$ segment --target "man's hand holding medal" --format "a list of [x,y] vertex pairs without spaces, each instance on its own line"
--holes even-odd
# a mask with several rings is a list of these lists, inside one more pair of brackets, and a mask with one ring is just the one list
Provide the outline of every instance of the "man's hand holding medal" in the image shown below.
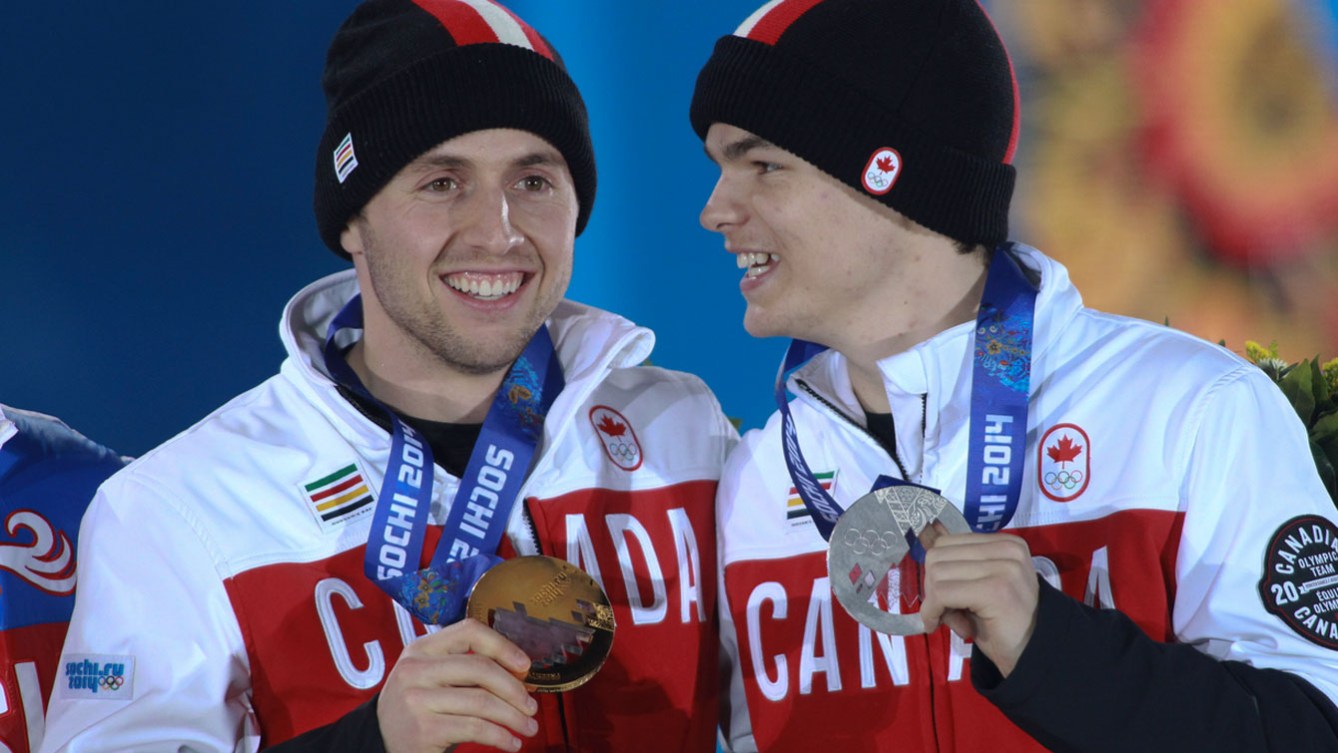
[[465,618],[411,643],[389,674],[377,712],[387,753],[437,753],[459,743],[474,742],[506,750],[517,750],[520,742],[512,733],[532,737],[539,728],[534,716],[539,706],[529,692],[561,692],[583,685],[599,670],[612,647],[615,624],[609,600],[594,578],[563,560],[542,556],[521,556],[493,566],[472,586]]
[[[1011,672],[1033,632],[1039,589],[1028,546],[1022,539],[1008,534],[974,534],[960,512],[946,499],[921,486],[901,485],[876,490],[854,502],[839,518],[830,538],[828,560],[830,584],[839,602],[859,623],[886,634],[909,635],[932,632],[944,625],[977,645],[1005,677]],[[901,583],[903,561],[915,555],[913,541],[923,553],[923,601],[919,613],[896,614],[877,605],[881,593],[889,602],[902,599],[902,594],[919,585]]]

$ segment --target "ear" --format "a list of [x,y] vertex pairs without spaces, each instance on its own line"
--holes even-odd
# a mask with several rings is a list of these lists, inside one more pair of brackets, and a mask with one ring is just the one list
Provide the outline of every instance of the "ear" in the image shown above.
[[364,251],[363,236],[361,230],[362,219],[360,215],[355,215],[347,223],[340,236],[340,243],[345,252],[352,256],[361,255]]

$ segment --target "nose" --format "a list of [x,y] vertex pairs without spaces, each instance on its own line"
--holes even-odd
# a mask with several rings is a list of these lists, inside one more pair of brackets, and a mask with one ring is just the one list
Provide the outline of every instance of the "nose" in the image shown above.
[[738,200],[731,190],[723,174],[717,181],[699,216],[699,223],[706,229],[710,231],[724,233],[730,226],[740,224],[742,217],[742,211]]
[[463,239],[472,246],[491,253],[503,254],[520,245],[525,238],[512,221],[510,203],[504,189],[490,189],[477,191],[470,201],[470,211],[466,219],[466,225],[461,234]]

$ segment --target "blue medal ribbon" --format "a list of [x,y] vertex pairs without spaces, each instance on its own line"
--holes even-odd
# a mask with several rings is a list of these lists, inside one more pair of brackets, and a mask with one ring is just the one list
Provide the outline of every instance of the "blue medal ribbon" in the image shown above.
[[[1008,243],[994,250],[977,318],[974,345],[966,509],[964,515],[975,532],[994,532],[1003,528],[1015,513],[1019,501],[1024,458],[1034,309],[1037,289],[1024,274]],[[791,374],[827,347],[801,340],[792,340],[776,379],[775,398],[781,415],[783,455],[792,480],[824,540],[829,540],[835,523],[844,510],[819,483],[803,457],[785,385]],[[911,482],[880,474],[871,490]],[[917,540],[910,540],[912,557],[922,563],[925,551]]]
[[1019,503],[1025,453],[1036,291],[1009,248],[998,248],[995,253],[986,282],[974,337],[973,374],[969,444],[969,456],[964,515],[975,532],[987,533],[1000,531],[1013,517]]
[[509,371],[491,404],[428,568],[420,568],[433,489],[434,463],[431,448],[419,434],[365,388],[336,343],[336,334],[343,329],[363,329],[361,297],[355,295],[331,321],[324,346],[325,365],[336,382],[383,410],[392,424],[391,449],[383,486],[376,503],[364,564],[365,575],[426,624],[446,625],[462,619],[468,594],[477,578],[502,559],[495,555],[540,439],[545,416],[565,382],[547,327],[540,327]]
[[799,495],[803,501],[824,540],[830,540],[834,526],[844,510],[822,486],[808,465],[800,447],[795,424],[789,405],[792,396],[788,391],[786,385],[791,374],[827,348],[818,344],[794,338],[789,345],[776,378],[774,396],[782,417],[782,436],[783,456],[790,476]]

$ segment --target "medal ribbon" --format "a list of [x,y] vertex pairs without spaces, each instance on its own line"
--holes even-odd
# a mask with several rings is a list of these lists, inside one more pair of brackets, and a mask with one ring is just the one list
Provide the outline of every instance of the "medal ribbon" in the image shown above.
[[[1024,459],[1034,308],[1037,290],[1023,272],[1011,250],[1011,243],[995,248],[978,315],[974,341],[967,493],[965,517],[975,532],[997,532],[1012,518],[1019,502]],[[781,415],[783,453],[789,474],[824,540],[830,540],[832,530],[843,509],[819,483],[802,454],[785,384],[792,373],[826,348],[808,341],[792,340],[777,375],[775,398]],[[911,482],[881,475],[872,489]],[[911,540],[911,551],[916,560],[923,562],[924,550],[917,540]]]
[[974,531],[982,533],[998,532],[1012,519],[1019,503],[1025,453],[1035,304],[1038,290],[1026,276],[1009,245],[996,249],[984,290],[974,338],[973,371],[968,466],[964,515]]
[[501,560],[495,555],[541,436],[545,416],[565,382],[546,326],[539,329],[507,374],[489,410],[455,496],[429,567],[420,569],[433,488],[434,464],[431,448],[418,433],[366,389],[335,342],[338,330],[363,328],[361,297],[355,295],[331,321],[324,346],[325,364],[335,381],[382,410],[392,423],[390,455],[381,492],[377,499],[363,569],[368,578],[426,624],[447,625],[462,618],[469,590],[485,571]]

